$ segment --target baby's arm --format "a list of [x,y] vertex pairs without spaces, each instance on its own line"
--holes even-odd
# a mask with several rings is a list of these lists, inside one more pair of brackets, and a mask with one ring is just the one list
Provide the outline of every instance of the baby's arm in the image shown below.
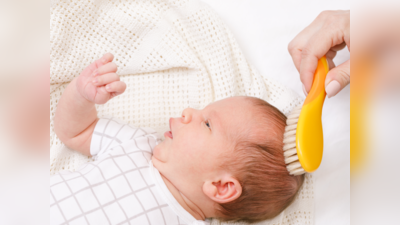
[[65,145],[86,155],[90,156],[90,145],[93,132],[98,120],[95,104],[104,104],[113,97],[123,93],[126,88],[126,84],[119,80],[119,76],[116,74],[117,68],[116,64],[112,62],[113,58],[113,54],[107,53],[101,58],[97,60],[86,68],[81,74],[70,83],[64,92],[58,104],[54,121],[54,126],[55,132],[60,139]]

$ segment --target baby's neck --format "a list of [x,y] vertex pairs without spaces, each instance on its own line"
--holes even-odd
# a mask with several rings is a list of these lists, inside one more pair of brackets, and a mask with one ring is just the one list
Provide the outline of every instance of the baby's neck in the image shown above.
[[180,192],[169,180],[160,173],[161,176],[164,182],[169,190],[173,196],[181,206],[195,218],[195,219],[200,220],[205,220],[206,218],[205,214],[204,214],[200,208],[189,199]]

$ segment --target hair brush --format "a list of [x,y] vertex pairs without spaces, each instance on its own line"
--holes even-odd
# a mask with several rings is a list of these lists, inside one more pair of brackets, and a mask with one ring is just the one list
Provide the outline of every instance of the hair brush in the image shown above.
[[283,150],[287,169],[291,175],[301,175],[301,174],[314,172],[319,166],[321,162],[323,153],[323,133],[321,117],[322,113],[322,109],[326,95],[325,90],[325,79],[329,69],[329,67],[325,56],[318,60],[318,65],[314,75],[312,87],[303,104],[293,109],[287,118],[287,125],[285,129],[283,142],[284,144]]

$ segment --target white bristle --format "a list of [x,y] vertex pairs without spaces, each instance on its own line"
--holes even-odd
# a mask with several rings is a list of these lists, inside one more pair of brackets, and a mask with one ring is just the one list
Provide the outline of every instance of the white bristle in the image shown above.
[[285,144],[283,148],[283,151],[286,151],[292,149],[296,149],[296,143],[287,143],[289,144]]
[[298,122],[298,118],[294,118],[292,119],[288,119],[287,122],[288,125],[297,124]]
[[288,165],[287,164],[287,168],[289,171],[293,171],[299,168],[302,168],[300,163],[298,161],[293,163],[292,163]]
[[283,148],[284,152],[285,162],[287,165],[287,169],[291,175],[297,176],[298,175],[304,174],[305,172],[300,163],[298,159],[296,147],[296,132],[298,120],[301,112],[302,106],[303,105],[300,105],[293,109],[292,112],[288,115],[286,123],[287,125],[285,128],[284,137],[284,141],[283,139],[284,146]]
[[293,130],[296,130],[297,126],[297,123],[292,125],[287,125],[285,129],[285,133],[286,132]]
[[284,138],[283,142],[284,144],[288,143],[292,143],[296,141],[296,136],[294,135],[295,136],[291,136]]
[[299,113],[297,114],[290,114],[287,118],[287,120],[299,118],[300,114]]
[[295,136],[296,134],[296,130],[292,130],[284,133],[284,138],[292,136]]
[[293,155],[297,154],[297,150],[294,148],[295,149],[288,150],[284,152],[284,156],[287,157],[289,157]]
[[295,176],[300,175],[305,173],[304,169],[302,168],[298,168],[300,169],[297,169],[293,171],[290,172],[290,174]]
[[289,157],[287,157],[285,159],[285,163],[287,164],[291,163],[295,161],[298,161],[298,157],[297,154]]

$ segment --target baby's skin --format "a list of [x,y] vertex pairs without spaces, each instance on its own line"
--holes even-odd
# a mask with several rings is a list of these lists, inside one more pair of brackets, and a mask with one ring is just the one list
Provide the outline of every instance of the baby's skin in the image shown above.
[[[216,209],[215,205],[231,202],[238,198],[242,192],[242,188],[238,180],[222,165],[223,159],[230,155],[234,148],[234,140],[240,135],[247,134],[250,121],[253,116],[250,103],[243,97],[233,97],[217,101],[200,110],[190,108],[184,109],[180,118],[169,118],[170,130],[164,134],[165,140],[154,148],[152,159],[153,164],[159,171],[169,190],[182,207],[198,220],[219,216]],[[126,84],[120,80],[116,73],[117,69],[116,64],[112,62],[114,58],[112,54],[108,53],[83,70],[83,72],[68,85],[59,102],[54,120],[54,128],[57,135],[65,145],[86,155],[90,156],[90,145],[93,132],[98,120],[95,104],[104,104],[114,97],[123,93],[126,88]]]

